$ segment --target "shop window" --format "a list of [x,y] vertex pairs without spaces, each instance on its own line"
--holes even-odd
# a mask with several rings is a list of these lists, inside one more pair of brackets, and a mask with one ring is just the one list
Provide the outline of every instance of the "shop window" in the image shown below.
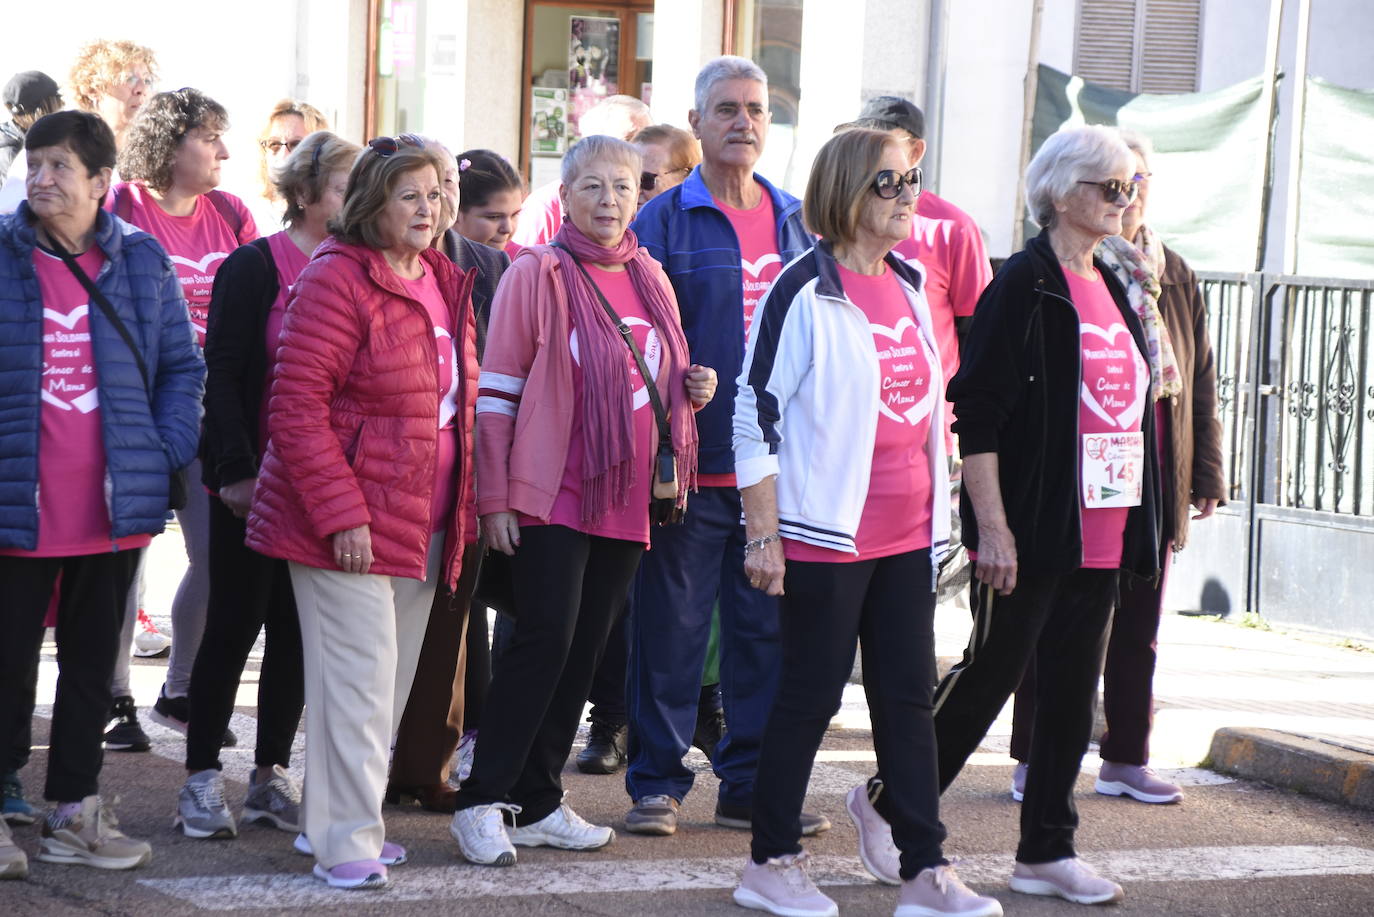
[[800,98],[800,73],[803,9],[803,0],[735,0],[734,19],[736,23],[735,47],[738,53],[755,61],[767,74],[772,120],[767,144],[758,166],[759,173],[783,182],[788,175],[795,146]]

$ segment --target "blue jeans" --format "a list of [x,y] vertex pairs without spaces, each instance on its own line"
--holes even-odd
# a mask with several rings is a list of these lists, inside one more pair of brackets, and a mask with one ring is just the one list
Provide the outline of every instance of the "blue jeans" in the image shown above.
[[633,590],[634,613],[630,623],[630,657],[626,697],[630,725],[626,789],[632,800],[663,793],[681,801],[693,785],[694,773],[682,763],[694,733],[714,603],[720,599],[720,678],[727,730],[714,758],[714,771],[721,781],[720,800],[733,805],[751,805],[760,744],[777,686],[781,659],[778,602],[750,586],[743,568],[744,531],[740,495],[734,487],[705,487],[691,496],[685,523],[652,529],[652,549],[644,554]]

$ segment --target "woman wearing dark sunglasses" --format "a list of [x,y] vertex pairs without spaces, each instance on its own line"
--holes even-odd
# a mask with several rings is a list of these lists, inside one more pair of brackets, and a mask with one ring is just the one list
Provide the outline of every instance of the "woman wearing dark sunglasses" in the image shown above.
[[781,598],[782,666],[780,682],[762,742],[753,802],[751,856],[734,896],[739,905],[778,914],[838,914],[838,908],[807,877],[800,820],[810,769],[828,723],[837,709],[860,642],[878,760],[894,786],[893,825],[901,862],[886,879],[902,886],[896,914],[993,917],[1002,907],[966,888],[943,856],[931,694],[935,678],[933,621],[936,575],[950,535],[942,387],[937,338],[918,270],[890,251],[908,237],[922,176],[888,132],[856,129],[837,134],[820,149],[807,186],[803,217],[821,241],[777,276],[752,325],[735,407],[734,452],[746,524],[745,571],[754,587]]
[[[1033,657],[1037,663],[1036,708],[1011,890],[1090,904],[1120,900],[1124,891],[1077,858],[1073,841],[1078,818],[1071,794],[1092,729],[1094,704],[1112,611],[1120,579],[1149,580],[1157,575],[1160,499],[1151,378],[1143,326],[1116,277],[1093,253],[1104,239],[1122,232],[1122,215],[1138,192],[1135,157],[1112,128],[1097,126],[1062,130],[1046,140],[1026,171],[1026,196],[1031,215],[1045,229],[1007,262],[981,298],[950,389],[964,463],[963,533],[976,567],[970,595],[976,626],[962,660],[936,690],[940,787],[947,788],[982,740]],[[875,813],[890,821],[897,801],[877,777],[868,786]],[[880,841],[884,825],[875,818],[860,828]]]
[[412,681],[436,590],[441,582],[452,591],[459,577],[472,496],[471,436],[476,374],[475,328],[470,300],[471,278],[431,246],[443,208],[441,178],[446,162],[412,136],[373,139],[352,167],[342,208],[329,227],[333,235],[320,246],[291,289],[280,335],[267,418],[269,440],[249,514],[247,545],[260,553],[288,561],[301,631],[308,736],[303,828],[296,848],[316,857],[315,875],[336,888],[377,888],[387,885],[387,867],[406,861],[405,849],[387,841],[381,813],[391,741]]

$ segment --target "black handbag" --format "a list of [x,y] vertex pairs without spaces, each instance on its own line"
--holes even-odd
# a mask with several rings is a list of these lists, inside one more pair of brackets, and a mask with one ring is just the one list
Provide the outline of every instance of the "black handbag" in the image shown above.
[[628,325],[621,319],[580,261],[566,246],[556,242],[552,245],[568,252],[584,278],[595,292],[601,304],[634,358],[647,392],[655,417],[659,434],[656,462],[656,472],[652,486],[649,507],[650,522],[655,525],[677,524],[684,521],[686,510],[679,500],[682,485],[678,479],[669,419],[653,377]]
[[[142,378],[151,412],[153,398],[147,366],[129,331],[105,296],[95,285],[69,252],[50,236],[49,240],[53,250],[61,259],[122,338],[132,355]],[[169,471],[168,508],[175,510],[185,508],[189,499],[189,480],[186,467]]]

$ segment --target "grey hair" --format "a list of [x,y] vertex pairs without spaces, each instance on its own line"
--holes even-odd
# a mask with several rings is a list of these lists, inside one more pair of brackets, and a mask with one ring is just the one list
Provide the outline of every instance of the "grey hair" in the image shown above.
[[[584,113],[578,121],[578,127],[583,137],[598,135],[612,136],[626,141],[653,122],[650,108],[641,100],[629,95],[620,94],[608,97]],[[613,123],[617,117],[627,118],[630,123],[628,129]],[[623,128],[618,132],[615,127]]]
[[763,85],[766,92],[768,81],[767,74],[754,62],[746,58],[730,55],[725,55],[714,58],[703,66],[696,77],[694,92],[694,107],[698,113],[704,112],[711,92],[715,85],[721,81],[741,79],[753,80]]
[[632,144],[618,138],[604,135],[592,135],[579,140],[564,157],[561,163],[561,181],[564,186],[571,186],[582,173],[594,162],[604,159],[629,166],[637,181],[642,168],[642,156]]
[[1099,125],[1060,129],[1045,141],[1028,166],[1026,174],[1026,203],[1032,218],[1042,227],[1052,226],[1055,216],[1055,205],[1070,194],[1080,180],[1098,181],[1119,171],[1134,172],[1134,155],[1115,128]]
[[1137,154],[1144,160],[1148,170],[1154,154],[1154,147],[1150,137],[1134,129],[1128,128],[1119,128],[1120,137],[1132,151]]

